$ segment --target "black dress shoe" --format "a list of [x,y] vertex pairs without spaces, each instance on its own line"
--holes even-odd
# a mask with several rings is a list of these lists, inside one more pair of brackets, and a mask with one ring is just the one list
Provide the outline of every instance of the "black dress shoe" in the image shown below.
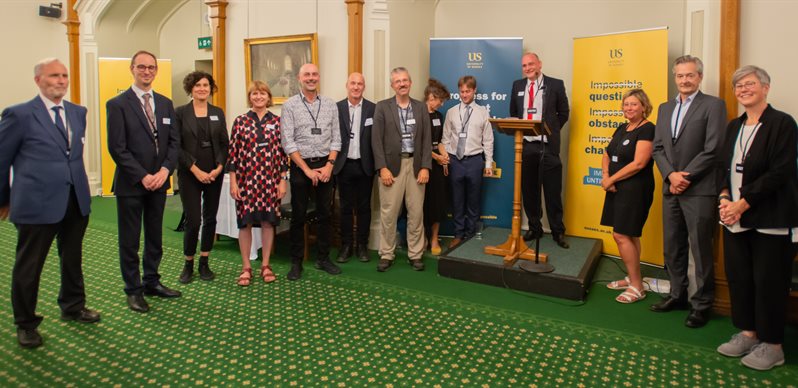
[[323,260],[317,260],[315,264],[315,268],[326,272],[332,275],[337,275],[342,272],[340,268],[333,263],[328,259]]
[[300,279],[303,271],[303,267],[301,263],[295,264],[292,263],[292,265],[286,277],[289,280],[294,281]]
[[144,313],[149,312],[149,306],[143,296],[139,294],[127,295],[127,302],[130,309],[137,312]]
[[656,312],[668,312],[674,310],[688,310],[688,304],[685,300],[681,299],[675,299],[670,296],[667,296],[659,302],[655,304],[650,306],[650,310]]
[[568,249],[569,248],[569,244],[565,241],[565,239],[564,235],[559,234],[557,235],[553,235],[553,238],[557,245],[564,249]]
[[370,261],[370,258],[367,247],[365,244],[360,244],[362,245],[358,245],[357,250],[356,256],[357,256],[360,262],[366,262]]
[[697,310],[691,309],[689,314],[685,321],[685,326],[692,328],[699,328],[705,326],[709,319],[709,309],[701,310]]
[[348,262],[352,254],[352,246],[350,245],[345,245],[343,246],[342,246],[338,254],[338,256],[336,260],[338,263],[344,263]]
[[414,271],[423,271],[425,268],[425,266],[421,259],[417,259],[415,260],[409,260],[409,262]]
[[164,298],[176,298],[182,295],[180,291],[174,290],[169,288],[165,286],[159,283],[154,286],[144,287],[144,295],[151,296],[156,296]]
[[535,232],[531,230],[528,230],[524,235],[523,237],[524,241],[530,241],[535,240],[541,237],[542,237],[542,232]]
[[40,346],[43,344],[43,340],[41,336],[36,329],[26,329],[18,328],[17,331],[18,342],[21,347],[26,348],[35,348]]
[[79,312],[75,313],[62,313],[61,318],[66,321],[75,321],[83,323],[95,323],[100,321],[100,314],[96,311],[90,310],[86,308],[82,308]]

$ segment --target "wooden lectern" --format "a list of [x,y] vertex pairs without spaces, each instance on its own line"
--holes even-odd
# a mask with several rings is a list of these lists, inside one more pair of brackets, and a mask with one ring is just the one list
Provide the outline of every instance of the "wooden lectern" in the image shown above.
[[523,137],[528,136],[549,135],[550,131],[542,126],[540,120],[504,119],[489,119],[492,125],[498,132],[514,136],[515,159],[513,207],[512,228],[507,240],[503,244],[495,246],[485,246],[484,253],[494,255],[503,256],[505,266],[512,266],[520,259],[535,261],[537,257],[540,263],[547,263],[548,255],[544,253],[538,253],[527,246],[521,234],[521,199],[522,159]]

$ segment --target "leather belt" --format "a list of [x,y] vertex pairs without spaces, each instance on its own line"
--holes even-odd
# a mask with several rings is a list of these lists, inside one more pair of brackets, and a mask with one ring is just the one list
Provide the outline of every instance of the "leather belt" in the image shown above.
[[411,153],[402,152],[401,154],[401,158],[412,158],[414,154],[415,153],[409,152]]

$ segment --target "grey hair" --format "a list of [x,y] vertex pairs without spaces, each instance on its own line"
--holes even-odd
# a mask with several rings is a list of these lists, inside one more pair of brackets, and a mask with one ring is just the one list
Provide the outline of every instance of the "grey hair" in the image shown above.
[[770,85],[771,80],[769,74],[763,69],[759,67],[752,65],[747,65],[738,69],[733,73],[732,78],[732,86],[734,87],[741,79],[746,77],[751,74],[754,74],[762,85]]
[[390,73],[392,78],[393,75],[398,73],[402,73],[402,72],[407,74],[409,79],[412,81],[412,79],[409,72],[405,67],[400,66],[392,69]]
[[35,65],[33,71],[34,69],[34,76],[36,77],[40,76],[42,72],[44,67],[50,64],[55,62],[59,62],[60,64],[60,60],[56,58],[52,57],[48,58],[46,58],[41,60],[37,63]]
[[679,57],[675,60],[673,66],[672,71],[675,75],[676,66],[681,64],[688,63],[693,63],[696,65],[697,71],[699,75],[703,75],[703,68],[704,70],[703,62],[697,57],[689,55],[686,55]]

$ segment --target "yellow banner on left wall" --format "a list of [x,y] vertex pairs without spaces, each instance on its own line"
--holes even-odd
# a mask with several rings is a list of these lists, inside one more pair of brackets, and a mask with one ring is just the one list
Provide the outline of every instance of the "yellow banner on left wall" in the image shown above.
[[[101,172],[102,196],[113,196],[111,189],[116,165],[108,152],[107,133],[107,117],[106,104],[108,100],[126,91],[133,84],[133,77],[130,70],[130,58],[99,58],[98,66],[100,114],[101,162]],[[172,95],[172,64],[170,59],[158,59],[158,74],[153,82],[153,90],[171,99]],[[168,194],[173,194],[173,189],[169,189]]]

